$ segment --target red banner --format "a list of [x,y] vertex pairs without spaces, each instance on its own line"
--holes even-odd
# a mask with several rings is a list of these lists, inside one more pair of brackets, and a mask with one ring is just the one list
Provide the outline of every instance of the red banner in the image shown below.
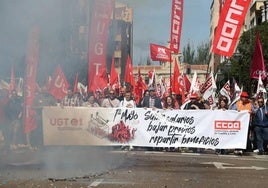
[[179,53],[180,47],[180,41],[182,29],[183,13],[183,0],[172,0],[172,5],[171,22],[171,26],[170,43],[170,49],[175,53]]
[[57,99],[61,99],[65,96],[66,96],[68,92],[69,84],[64,74],[60,65],[59,64],[53,75],[49,86],[49,93]]
[[27,48],[26,57],[26,62],[25,60],[26,66],[25,72],[24,93],[24,102],[23,111],[24,133],[28,133],[34,130],[37,126],[37,122],[35,118],[35,114],[36,114],[34,109],[32,109],[32,105],[35,97],[36,82],[36,78],[37,66],[39,59],[39,27],[34,27],[29,36],[29,43]]
[[237,42],[239,38],[241,28],[244,22],[244,19],[246,15],[249,6],[251,2],[251,0],[226,0],[225,2],[222,10],[220,16],[213,43],[212,51],[217,54],[229,57],[233,55]]
[[167,48],[167,47],[159,45],[154,44],[150,44],[150,51],[151,59],[154,61],[161,61],[168,62],[166,61],[170,62],[171,60],[171,53],[170,49]]
[[260,78],[259,77],[260,74],[263,81],[266,77],[266,70],[265,66],[263,53],[262,50],[262,46],[261,44],[259,32],[256,37],[255,49],[254,52],[251,66],[250,77],[256,79]]
[[94,0],[92,3],[92,14],[90,27],[89,40],[89,48],[88,57],[89,55],[88,64],[88,87],[89,91],[93,91],[100,88],[101,89],[107,87],[107,76],[103,77],[105,71],[106,73],[106,52],[108,35],[108,31],[112,13],[114,5],[114,1],[112,0],[106,1],[108,0]]

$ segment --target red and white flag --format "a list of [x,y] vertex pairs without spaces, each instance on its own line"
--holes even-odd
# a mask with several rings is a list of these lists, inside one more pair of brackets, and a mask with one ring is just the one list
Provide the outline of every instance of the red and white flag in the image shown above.
[[174,52],[175,53],[179,53],[180,49],[180,42],[182,30],[183,12],[183,7],[184,1],[182,0],[172,0],[172,4],[171,19],[171,26],[170,43],[170,50]]
[[211,72],[209,76],[207,78],[200,91],[200,92],[203,96],[203,97],[206,101],[207,99],[211,106],[212,105],[213,105],[215,101],[215,95],[217,88],[216,83],[214,79],[213,73]]
[[89,56],[88,63],[88,90],[93,92],[98,89],[104,89],[107,85],[106,59],[107,44],[108,38],[108,33],[112,14],[114,6],[114,0],[92,0],[92,11],[91,15],[92,15],[89,34],[89,47],[88,58]]
[[60,65],[59,64],[55,71],[52,77],[52,79],[50,83],[49,93],[57,99],[61,99],[65,96],[66,96],[68,92],[69,84]]
[[264,62],[264,58],[262,50],[262,46],[259,33],[257,33],[256,39],[255,48],[252,61],[250,73],[250,77],[255,79],[259,79],[259,75],[261,75],[261,79],[263,80],[267,77],[266,72],[265,64]]
[[235,79],[233,77],[233,86],[234,90],[232,94],[231,92],[231,102],[230,106],[231,106],[235,103],[240,99],[240,96],[243,90],[243,86],[242,85],[241,90],[237,83]]
[[251,0],[226,0],[222,9],[219,19],[218,24],[213,43],[212,50],[214,53],[225,56],[229,57],[232,56],[234,51],[236,47],[237,42],[239,38],[240,32],[243,25],[246,14],[247,14],[248,8],[251,2]]
[[223,96],[225,96],[228,100],[228,104],[232,103],[231,102],[230,91],[230,81],[228,80],[220,90],[220,94]]
[[150,52],[151,58],[153,61],[157,61],[170,62],[171,60],[171,53],[170,49],[167,48],[167,47],[159,45],[154,44],[150,44]]

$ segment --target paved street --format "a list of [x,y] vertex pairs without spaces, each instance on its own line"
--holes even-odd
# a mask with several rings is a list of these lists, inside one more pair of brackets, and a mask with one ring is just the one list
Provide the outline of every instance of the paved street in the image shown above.
[[243,156],[227,155],[215,155],[211,150],[200,154],[190,153],[168,152],[130,151],[112,150],[105,148],[87,148],[79,147],[63,148],[57,147],[36,151],[27,151],[25,150],[13,152],[13,156],[6,152],[10,156],[6,158],[4,153],[1,153],[1,158],[0,167],[1,171],[0,182],[0,187],[15,187],[34,185],[31,187],[117,187],[266,187],[268,183],[268,155],[259,156],[252,153]]

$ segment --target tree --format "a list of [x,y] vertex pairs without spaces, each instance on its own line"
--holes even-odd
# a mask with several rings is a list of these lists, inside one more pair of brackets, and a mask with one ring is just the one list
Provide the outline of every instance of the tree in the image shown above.
[[238,55],[236,52],[231,58],[232,65],[231,74],[236,78],[234,79],[239,80],[239,85],[241,86],[243,85],[244,90],[249,91],[252,93],[256,91],[255,89],[257,82],[257,80],[253,79],[250,78],[250,71],[252,59],[254,51],[256,35],[257,31],[258,33],[259,31],[261,40],[263,53],[266,67],[267,67],[268,49],[268,22],[265,22],[245,32],[241,35],[237,49]]
[[209,42],[205,42],[201,43],[201,44],[197,46],[197,50],[196,52],[197,54],[194,59],[194,64],[208,64],[209,62]]
[[193,48],[190,44],[189,42],[183,49],[183,61],[186,63],[190,64],[194,64],[194,60],[195,52]]
[[148,55],[146,63],[147,67],[148,66],[152,65],[152,62],[150,57]]

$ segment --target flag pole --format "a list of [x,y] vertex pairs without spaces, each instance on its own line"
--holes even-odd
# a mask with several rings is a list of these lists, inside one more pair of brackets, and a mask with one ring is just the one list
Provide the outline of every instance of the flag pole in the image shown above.
[[173,91],[172,84],[171,74],[172,68],[171,70],[172,62],[172,53],[170,49],[170,97],[172,94],[172,89]]

